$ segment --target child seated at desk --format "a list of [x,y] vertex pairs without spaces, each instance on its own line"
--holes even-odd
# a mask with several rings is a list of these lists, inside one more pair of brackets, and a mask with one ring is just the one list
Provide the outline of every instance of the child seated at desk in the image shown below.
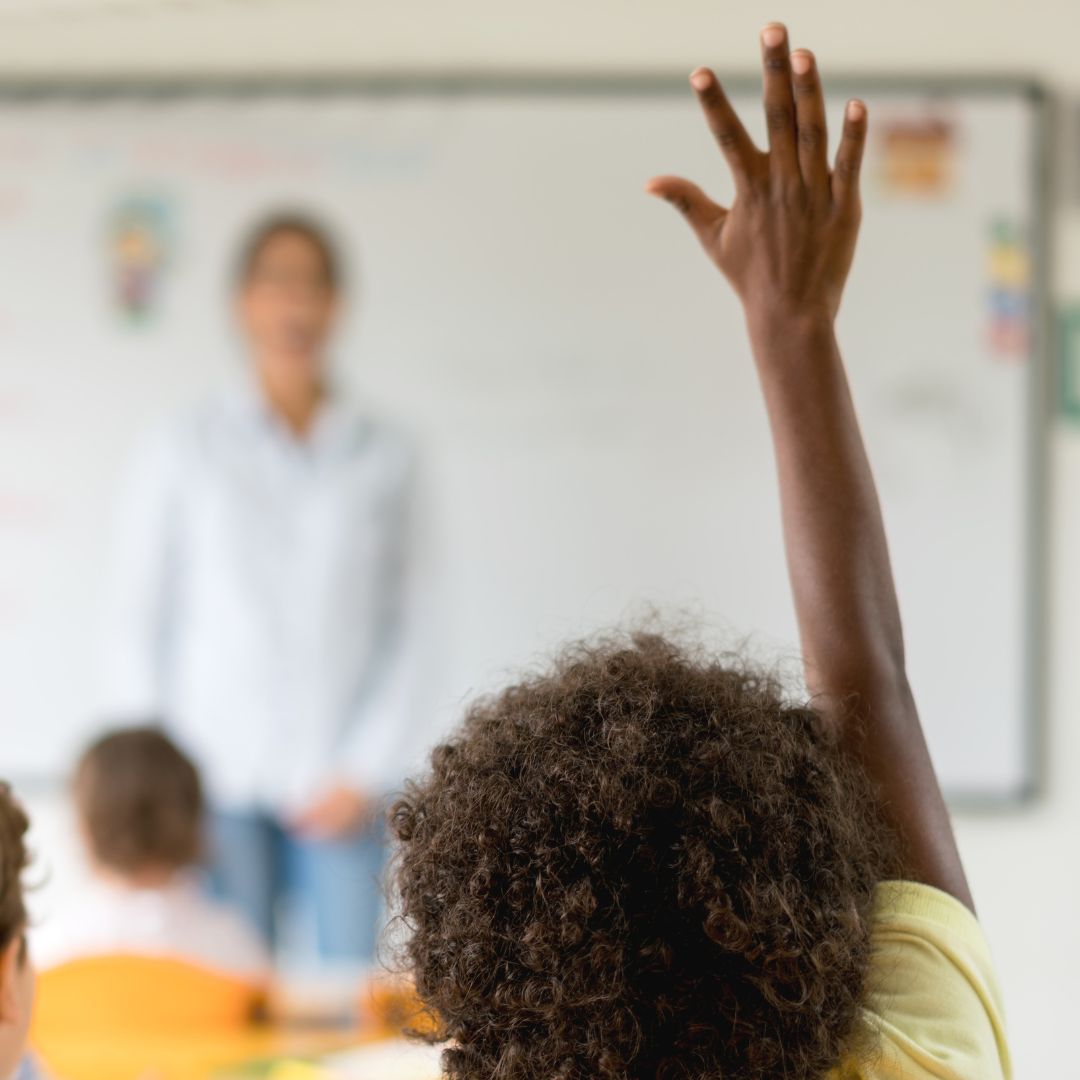
[[35,957],[42,971],[82,958],[112,955],[134,955],[177,959],[258,985],[267,981],[270,959],[255,932],[234,912],[205,896],[197,873],[203,842],[203,798],[198,772],[186,756],[161,732],[149,727],[122,730],[102,737],[83,754],[75,773],[74,794],[80,834],[89,858],[93,881],[74,898],[71,906],[45,922],[34,938]]

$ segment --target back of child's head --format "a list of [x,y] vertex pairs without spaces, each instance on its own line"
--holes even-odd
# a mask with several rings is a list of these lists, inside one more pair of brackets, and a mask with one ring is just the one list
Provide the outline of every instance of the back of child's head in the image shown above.
[[122,877],[137,877],[146,872],[178,871],[199,861],[202,852],[203,796],[197,768],[164,733],[153,727],[121,729],[97,740],[82,755],[76,769],[74,783],[75,802],[90,855],[97,866]]
[[27,919],[22,882],[22,874],[28,864],[28,854],[25,842],[25,836],[29,826],[27,816],[13,796],[7,783],[0,782],[0,953],[24,932]]
[[460,732],[433,752],[431,773],[409,785],[391,815],[399,845],[395,883],[406,928],[405,961],[448,1049],[443,1057],[450,1077],[491,1080],[691,1078],[818,1080],[855,1046],[869,947],[873,886],[893,870],[893,847],[864,778],[811,709],[787,704],[774,679],[682,648],[656,635],[570,648],[552,668],[471,707]]

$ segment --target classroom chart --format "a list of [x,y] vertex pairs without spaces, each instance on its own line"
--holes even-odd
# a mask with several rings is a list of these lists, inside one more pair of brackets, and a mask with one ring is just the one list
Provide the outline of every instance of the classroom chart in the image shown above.
[[[675,213],[642,193],[651,174],[682,172],[726,200],[731,184],[683,80],[553,81],[379,83],[145,94],[136,86],[83,101],[70,92],[0,99],[0,714],[5,733],[0,775],[58,778],[101,714],[99,682],[114,511],[125,470],[154,427],[235,376],[240,363],[227,303],[235,247],[247,225],[277,207],[310,208],[341,235],[355,299],[335,351],[341,382],[414,434],[427,498],[421,514],[431,647],[424,677],[428,716],[417,749],[459,714],[462,703],[564,639],[659,612],[726,648],[742,647],[798,676],[796,633],[784,565],[770,442],[737,303]],[[868,81],[856,87],[869,103],[872,131],[864,173],[864,227],[839,331],[882,499],[903,609],[911,677],[943,782],[956,802],[1015,799],[1036,781],[1041,460],[1039,98],[1020,84]],[[753,134],[763,135],[757,93],[747,81],[732,95]],[[835,133],[844,96],[829,99]]]

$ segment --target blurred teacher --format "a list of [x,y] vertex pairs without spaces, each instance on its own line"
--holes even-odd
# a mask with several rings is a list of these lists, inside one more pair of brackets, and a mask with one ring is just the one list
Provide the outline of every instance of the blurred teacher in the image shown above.
[[360,413],[330,385],[326,347],[341,303],[341,268],[335,247],[322,228],[301,216],[277,216],[256,228],[237,262],[236,311],[247,353],[246,370],[231,389],[179,419],[140,460],[124,507],[111,670],[114,706],[141,717],[160,716],[201,765],[212,805],[211,854],[215,886],[274,941],[282,899],[307,916],[296,924],[314,928],[319,954],[328,960],[364,963],[372,958],[380,896],[376,882],[383,855],[376,802],[398,777],[409,693],[404,626],[410,459],[404,443],[383,425]]

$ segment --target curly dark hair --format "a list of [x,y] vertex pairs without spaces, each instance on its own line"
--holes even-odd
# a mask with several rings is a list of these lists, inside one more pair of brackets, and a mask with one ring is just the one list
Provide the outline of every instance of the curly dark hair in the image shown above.
[[0,780],[0,950],[4,949],[19,935],[23,934],[27,919],[22,878],[29,861],[25,838],[29,827],[29,822],[25,812],[14,797],[8,784]]
[[471,706],[458,733],[433,751],[429,775],[409,783],[390,813],[398,845],[393,886],[406,931],[402,959],[436,1028],[429,1039],[446,1043],[444,1072],[461,1080],[716,1080],[818,1080],[847,1055],[860,1052],[858,1020],[870,950],[870,912],[875,885],[897,869],[895,848],[864,775],[812,708],[788,703],[776,678],[750,666],[687,649],[658,634],[639,634],[571,646],[552,668]]

